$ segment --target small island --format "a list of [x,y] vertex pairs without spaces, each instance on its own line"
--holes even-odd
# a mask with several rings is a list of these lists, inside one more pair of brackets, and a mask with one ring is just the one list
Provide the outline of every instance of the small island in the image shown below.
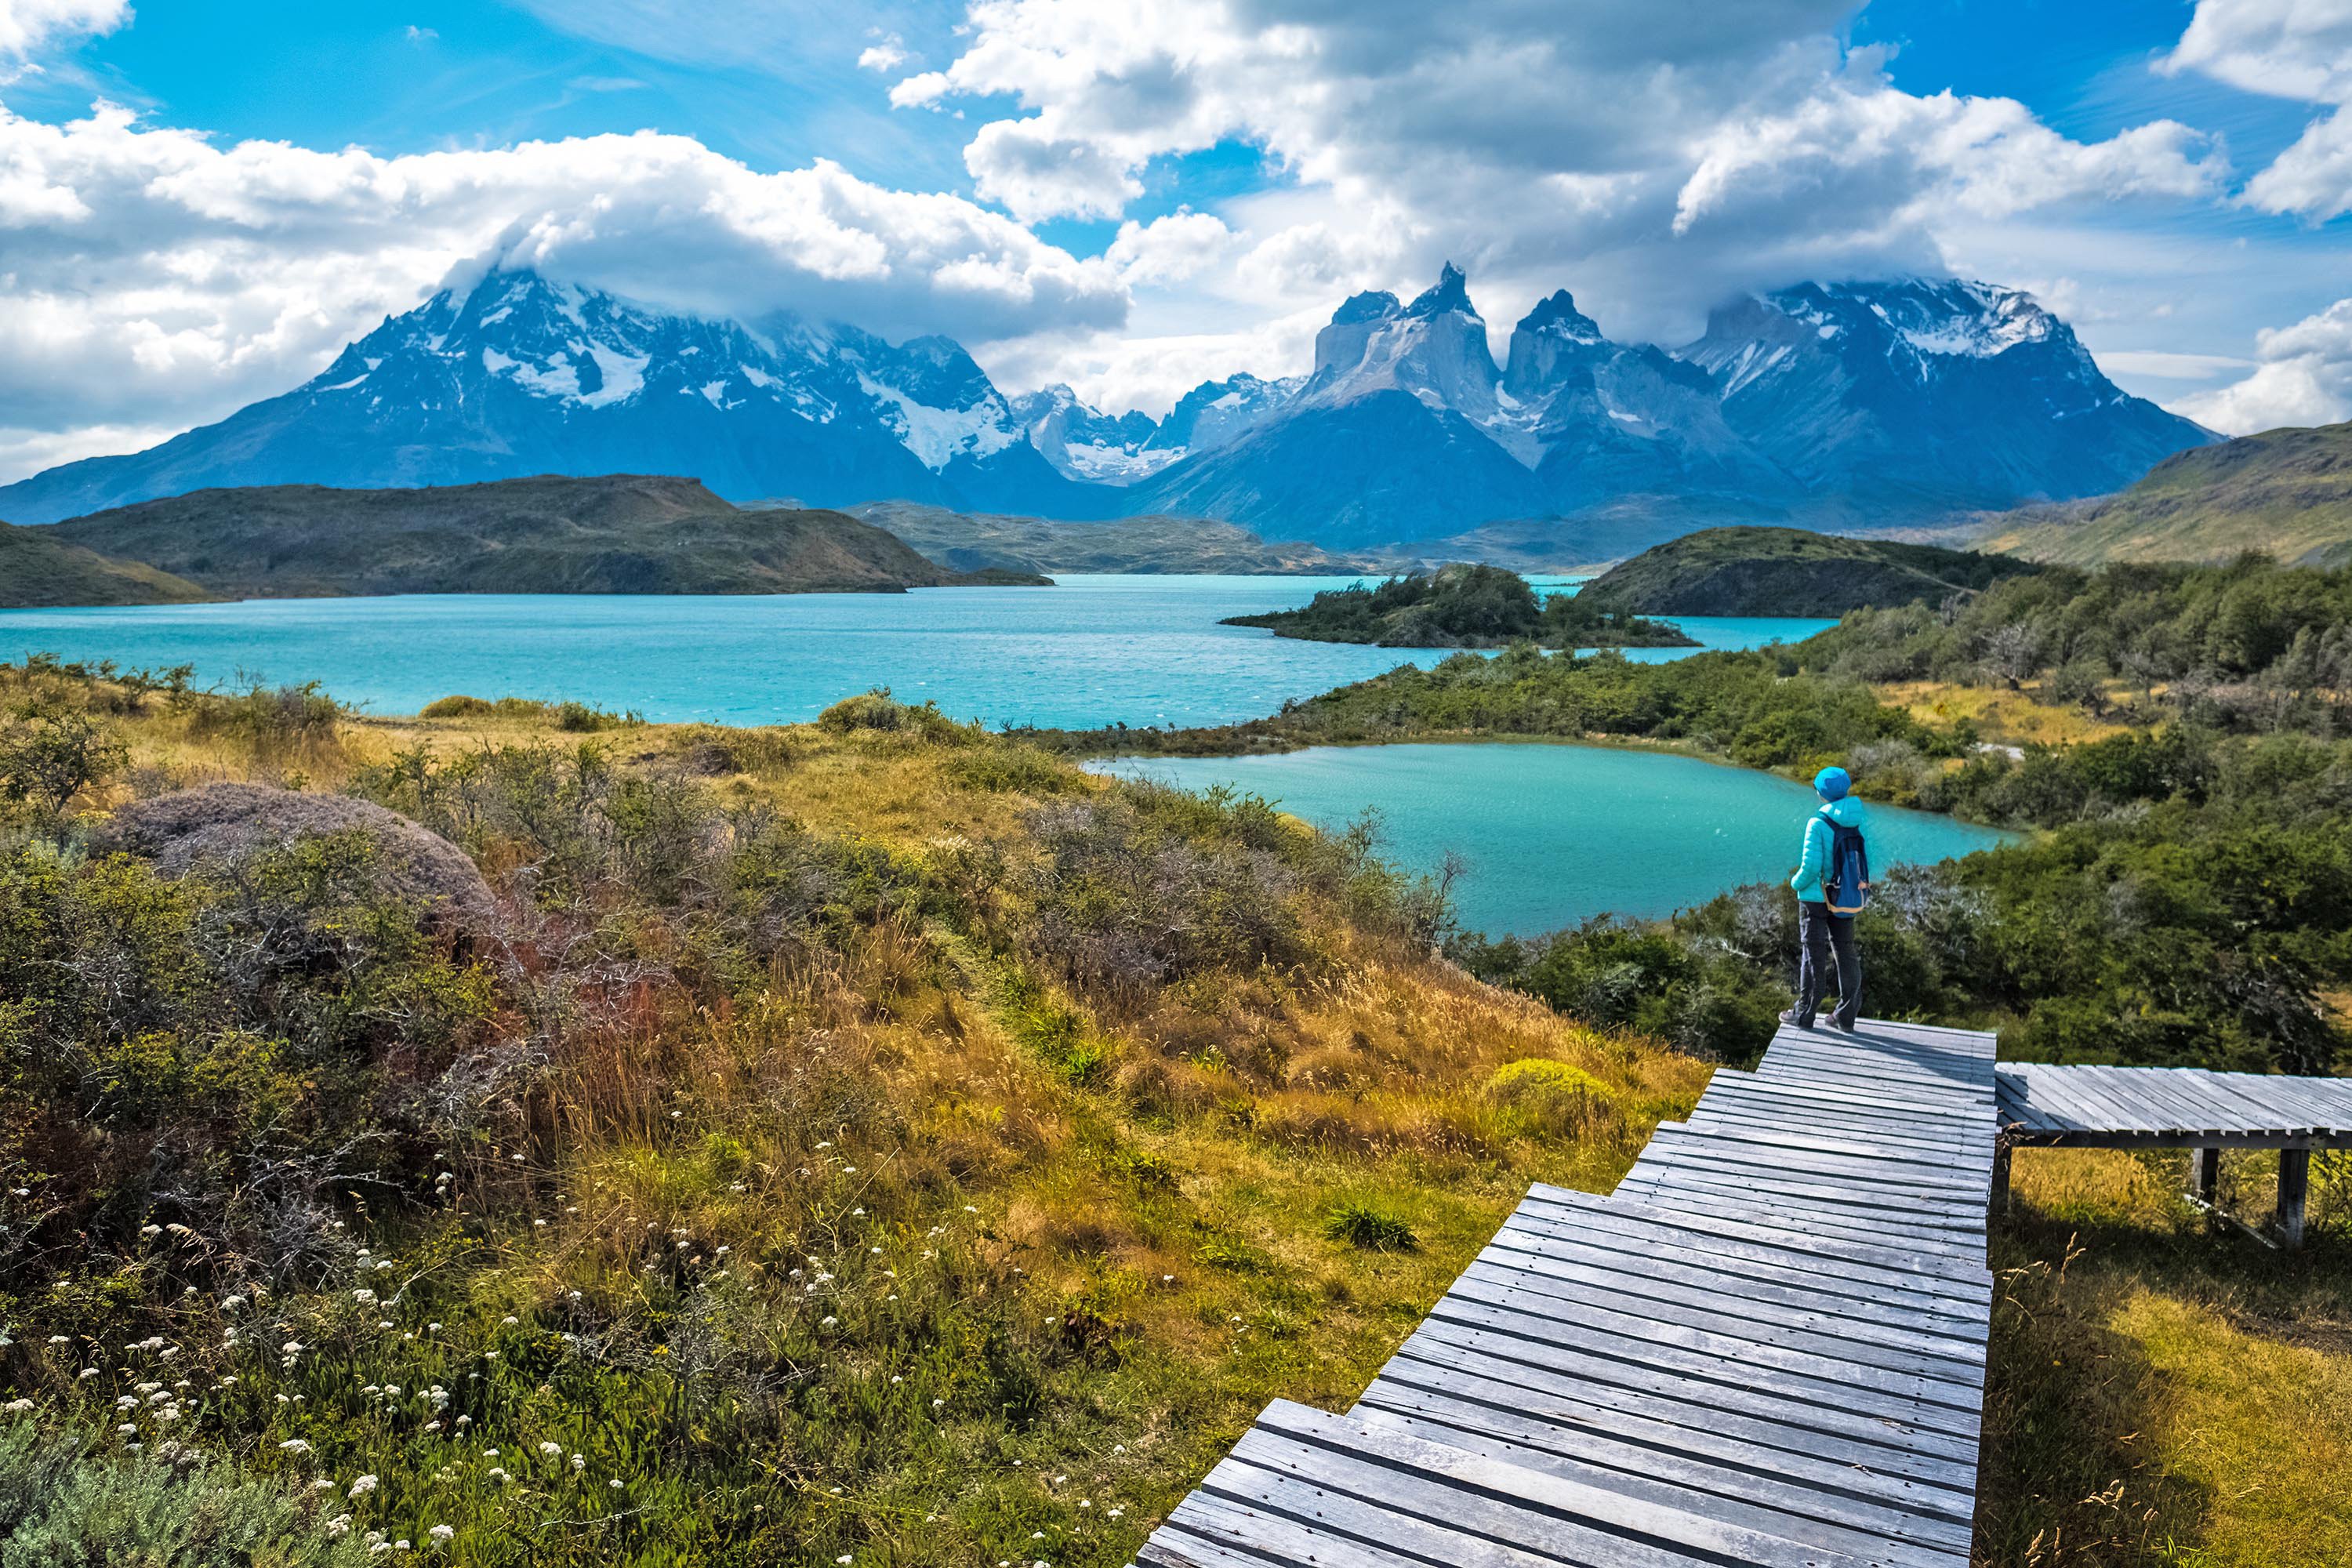
[[1482,564],[1457,564],[1389,579],[1374,587],[1361,584],[1318,593],[1310,604],[1298,609],[1226,618],[1222,624],[1265,628],[1285,637],[1398,647],[1496,648],[1525,641],[1557,649],[1637,647],[1692,647],[1702,646],[1672,625],[1585,605],[1575,595],[1539,596],[1521,576],[1506,569]]

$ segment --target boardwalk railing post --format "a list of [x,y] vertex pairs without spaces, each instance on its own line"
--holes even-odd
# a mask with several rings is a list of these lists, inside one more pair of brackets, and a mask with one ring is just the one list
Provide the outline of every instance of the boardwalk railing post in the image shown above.
[[1989,1211],[1993,1217],[2006,1217],[2011,1211],[2011,1147],[2006,1142],[1997,1144],[1992,1166]]
[[2282,1246],[2290,1248],[2300,1247],[2304,1236],[2308,1187],[2310,1152],[2307,1148],[2281,1149],[2278,1185],[2277,1227]]
[[2218,1190],[2218,1174],[2221,1150],[2217,1147],[2207,1146],[2190,1149],[2186,1193],[2192,1201],[2210,1212],[2215,1207]]

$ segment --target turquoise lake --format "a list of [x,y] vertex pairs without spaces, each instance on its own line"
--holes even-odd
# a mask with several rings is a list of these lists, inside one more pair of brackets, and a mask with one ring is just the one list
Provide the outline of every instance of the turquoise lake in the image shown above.
[[[935,700],[951,716],[996,726],[1213,725],[1243,721],[1411,661],[1426,667],[1447,653],[1308,643],[1215,624],[1221,617],[1294,606],[1355,578],[1067,575],[1053,589],[929,589],[898,595],[747,596],[436,595],[0,612],[0,660],[47,651],[71,659],[111,658],[127,667],[194,664],[200,684],[319,680],[333,696],[379,712],[408,712],[449,693],[579,700],[659,721],[773,722],[805,721],[841,698],[884,684],[906,700]],[[1832,623],[1818,620],[1688,618],[1680,624],[1710,648],[1800,639]],[[1675,658],[1689,650],[1633,650],[1635,658]]]
[[[1786,878],[1795,868],[1803,820],[1819,804],[1810,788],[1775,776],[1675,755],[1563,744],[1496,742],[1317,748],[1271,757],[1118,760],[1103,768],[1198,790],[1223,784],[1262,795],[1318,826],[1340,827],[1377,806],[1384,852],[1393,860],[1425,871],[1454,853],[1467,864],[1454,889],[1462,924],[1492,934],[1547,932],[1602,912],[1660,918],[1743,883]],[[1929,814],[1872,805],[1865,825],[1874,869],[1957,857],[2010,840],[2009,833]]]

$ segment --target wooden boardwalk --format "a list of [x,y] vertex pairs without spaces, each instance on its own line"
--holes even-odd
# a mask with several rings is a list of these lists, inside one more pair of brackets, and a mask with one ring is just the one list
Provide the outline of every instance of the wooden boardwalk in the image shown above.
[[2220,1161],[2223,1150],[2272,1149],[2279,1152],[2275,1235],[2289,1247],[2302,1244],[2312,1149],[2352,1146],[2352,1079],[2221,1072],[2187,1068],[2144,1068],[2072,1065],[2009,1064],[1996,1068],[2001,1144],[1994,1173],[1996,1206],[2007,1207],[2008,1150],[2014,1145],[2191,1149],[2188,1196],[2215,1214]]
[[1983,1237],[1997,1133],[1991,1036],[1865,1021],[1857,1036],[1783,1029],[1754,1072],[1719,1071],[1687,1123],[1664,1125],[1612,1196],[1537,1186],[1345,1415],[1276,1401],[1138,1553],[1146,1568],[1320,1568],[1758,1565],[1767,1568],[1961,1568],[1969,1560],[1990,1296]]

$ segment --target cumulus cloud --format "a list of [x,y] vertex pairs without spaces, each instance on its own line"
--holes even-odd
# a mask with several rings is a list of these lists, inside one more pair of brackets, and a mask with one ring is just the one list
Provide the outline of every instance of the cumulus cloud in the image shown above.
[[2293,325],[2262,331],[2256,340],[2261,364],[2250,376],[2220,391],[2180,400],[2179,409],[2210,426],[2234,435],[2289,426],[2310,426],[2352,419],[2352,299],[2346,299]]
[[2346,0],[2200,0],[2179,43],[2157,68],[2170,75],[2193,70],[2246,91],[2332,107],[2333,112],[2309,125],[2302,136],[2248,182],[2242,199],[2261,210],[2323,222],[2352,210],[2352,4]]
[[905,47],[904,39],[897,33],[868,32],[877,40],[863,49],[857,57],[856,63],[860,68],[885,74],[898,69],[908,63],[912,58]]
[[129,20],[131,13],[127,0],[0,0],[0,61],[26,58],[41,49],[73,38],[111,32]]
[[2158,66],[2167,75],[2192,69],[2249,92],[2315,101],[2341,103],[2352,99],[2352,6],[2342,0],[2200,0],[2179,44]]
[[1189,279],[1220,263],[1234,247],[1237,237],[1222,220],[1212,215],[1182,209],[1144,226],[1131,221],[1123,224],[1103,258],[1131,285],[1164,284]]
[[388,312],[412,307],[457,265],[488,256],[673,307],[751,317],[785,308],[896,335],[940,331],[977,344],[1034,333],[1084,334],[1124,321],[1129,295],[1110,262],[1074,258],[1012,220],[958,196],[884,189],[824,161],[782,173],[759,173],[684,137],[644,132],[384,158],[353,147],[330,153],[265,141],[220,146],[196,132],[145,125],[127,110],[101,104],[84,119],[53,126],[0,111],[0,427],[147,426],[180,416],[211,417],[303,379],[337,347]]
[[1890,84],[1875,54],[1841,47],[1853,0],[1677,0],[1581,9],[1566,24],[1553,0],[1432,6],[1420,0],[1208,0],[1178,8],[1146,0],[977,0],[954,58],[893,89],[898,105],[989,109],[964,152],[977,193],[1024,219],[1118,216],[1143,192],[1151,161],[1237,142],[1254,146],[1294,194],[1281,225],[1251,223],[1234,280],[1276,287],[1268,309],[1299,305],[1292,289],[1418,285],[1446,258],[1469,267],[1492,320],[1565,281],[1614,307],[1622,330],[1668,334],[1732,290],[1818,274],[1940,268],[1946,234],[2055,205],[2205,198],[2226,174],[2219,151],[2189,128],[2162,121],[2093,142],[2061,136],[2012,100],[1906,94]]

